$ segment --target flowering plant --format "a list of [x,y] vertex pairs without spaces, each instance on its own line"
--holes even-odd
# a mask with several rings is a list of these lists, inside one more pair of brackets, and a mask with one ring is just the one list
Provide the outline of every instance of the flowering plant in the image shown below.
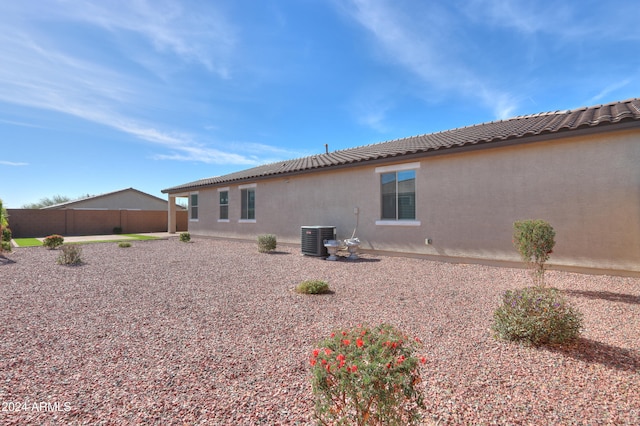
[[401,425],[419,424],[420,418],[420,410],[424,408],[423,395],[416,386],[421,382],[419,367],[427,361],[424,357],[418,358],[414,353],[421,344],[418,339],[411,339],[390,325],[383,324],[373,329],[363,326],[332,333],[330,338],[323,340],[312,352],[310,359],[312,370],[312,386],[315,399],[315,415],[322,424],[332,423],[362,425],[372,424]]
[[59,246],[63,244],[64,240],[65,239],[61,236],[57,234],[53,234],[44,238],[43,242],[43,246],[47,247],[49,249],[54,249]]

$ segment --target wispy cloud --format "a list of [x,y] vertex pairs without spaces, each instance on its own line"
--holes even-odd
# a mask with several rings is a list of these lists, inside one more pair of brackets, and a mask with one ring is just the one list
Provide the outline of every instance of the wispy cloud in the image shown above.
[[464,11],[469,19],[477,22],[481,22],[486,26],[508,28],[524,35],[546,34],[554,36],[562,41],[573,40],[584,40],[590,37],[595,37],[589,41],[596,43],[600,40],[607,39],[618,41],[631,40],[640,40],[640,29],[635,25],[640,9],[640,3],[628,2],[625,7],[615,8],[606,2],[588,1],[579,3],[518,0],[470,0],[465,3]]
[[[257,157],[270,152],[271,148],[261,145],[249,154],[226,143],[221,150],[211,146],[218,144],[209,137],[174,128],[165,123],[150,122],[145,116],[145,110],[158,109],[158,105],[167,105],[166,110],[179,109],[180,98],[175,98],[174,82],[162,85],[127,72],[125,58],[142,62],[139,52],[154,58],[160,68],[170,62],[201,66],[220,80],[230,77],[229,59],[235,44],[235,33],[228,20],[207,3],[191,3],[188,11],[182,1],[162,1],[128,0],[107,3],[54,1],[43,3],[36,12],[33,8],[12,6],[0,20],[4,30],[0,37],[0,56],[4,59],[0,71],[0,102],[59,112],[108,127],[161,147],[165,151],[154,155],[156,159],[225,164],[253,165],[259,162]],[[94,58],[71,41],[64,42],[49,36],[39,23],[58,25],[77,23],[103,32],[97,35],[102,43],[112,42],[118,50],[116,59]],[[141,39],[154,49],[127,49],[127,43],[140,43]]]
[[529,35],[544,32],[563,32],[570,33],[575,31],[574,25],[572,25],[570,8],[560,1],[551,3],[510,0],[469,0],[463,10],[466,16],[473,21],[482,21],[485,26],[510,28],[520,33]]
[[112,33],[115,41],[120,41],[120,45],[125,47],[143,40],[159,54],[169,54],[180,61],[199,64],[223,77],[228,77],[229,71],[228,62],[237,42],[237,30],[230,24],[230,20],[216,9],[214,4],[209,2],[187,2],[172,0],[116,0],[107,2],[73,1],[54,0],[40,4],[38,8],[10,7],[23,22],[37,22],[46,24],[51,22],[68,23],[77,23],[103,29]]
[[[464,31],[459,20],[455,19],[450,10],[434,2],[424,3],[409,2],[409,4],[385,1],[376,1],[352,0],[345,9],[350,16],[364,28],[371,33],[383,52],[386,59],[403,67],[421,80],[424,86],[425,93],[423,97],[427,98],[444,93],[452,93],[471,98],[478,98],[493,111],[496,118],[503,118],[515,110],[517,106],[517,99],[509,93],[496,87],[494,82],[473,71],[472,67],[465,62],[463,46],[456,43],[456,32]],[[378,114],[372,122],[378,126],[382,118]]]
[[21,122],[17,121],[0,119],[0,123],[3,123],[16,126],[23,127],[38,128],[42,128],[42,126],[37,125],[29,123]]
[[0,165],[13,166],[26,166],[30,163],[22,162],[14,162],[2,160],[0,160]]
[[611,94],[618,91],[623,88],[629,85],[633,81],[630,79],[625,79],[620,81],[615,82],[603,88],[595,95],[590,98],[583,103],[586,105],[590,105],[598,103]]

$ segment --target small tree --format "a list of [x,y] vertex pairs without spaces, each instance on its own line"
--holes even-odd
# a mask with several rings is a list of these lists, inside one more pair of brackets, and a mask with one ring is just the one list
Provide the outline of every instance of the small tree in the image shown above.
[[526,220],[514,222],[514,228],[513,243],[522,258],[532,270],[532,277],[535,285],[540,286],[544,286],[544,281],[545,263],[549,258],[555,244],[555,232],[552,226],[543,220]]

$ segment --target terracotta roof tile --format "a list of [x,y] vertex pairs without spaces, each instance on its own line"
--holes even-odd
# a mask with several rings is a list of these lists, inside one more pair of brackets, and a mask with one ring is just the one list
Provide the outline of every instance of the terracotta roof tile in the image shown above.
[[190,190],[213,185],[264,178],[276,175],[283,175],[317,169],[334,167],[394,157],[462,147],[470,147],[477,144],[499,144],[504,141],[521,140],[535,136],[615,124],[625,121],[637,121],[640,126],[640,99],[636,98],[604,105],[591,106],[568,111],[557,111],[516,117],[510,119],[479,124],[430,134],[421,135],[295,159],[263,165],[222,176],[207,178],[162,190],[163,193],[172,193]]

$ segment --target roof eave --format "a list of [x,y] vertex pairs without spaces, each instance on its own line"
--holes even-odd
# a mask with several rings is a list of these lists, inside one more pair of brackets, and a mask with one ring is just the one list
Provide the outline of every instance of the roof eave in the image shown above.
[[369,165],[376,165],[382,163],[387,163],[393,159],[404,161],[409,161],[418,158],[496,148],[562,139],[568,137],[576,137],[601,133],[609,131],[615,126],[614,132],[637,128],[640,128],[640,120],[630,119],[625,118],[616,122],[605,122],[592,125],[587,125],[576,128],[565,128],[551,131],[545,131],[535,134],[514,135],[510,137],[470,142],[460,145],[455,145],[448,147],[429,148],[399,154],[395,153],[357,160],[347,161],[337,164],[318,165],[313,167],[303,169],[270,173],[263,175],[250,176],[191,186],[181,186],[164,189],[160,192],[168,194],[180,193],[197,189],[213,188],[233,184],[239,184],[276,178],[308,174],[328,169],[335,170],[360,166],[364,164]]

